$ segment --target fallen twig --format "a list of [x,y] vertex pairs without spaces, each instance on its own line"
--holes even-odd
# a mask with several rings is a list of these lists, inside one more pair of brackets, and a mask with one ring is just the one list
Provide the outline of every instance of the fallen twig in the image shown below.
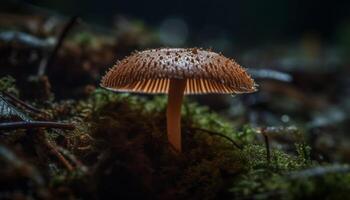
[[31,111],[32,112],[39,114],[42,114],[46,116],[47,118],[48,114],[47,113],[43,111],[38,109],[31,105],[21,100],[9,93],[5,91],[2,91],[3,95],[7,97],[12,101],[17,104],[18,104],[23,107]]
[[59,151],[56,145],[52,143],[52,142],[48,140],[45,134],[42,130],[39,129],[39,134],[35,134],[36,136],[34,137],[38,138],[39,142],[46,146],[50,151],[53,155],[55,155],[58,159],[67,169],[67,170],[72,171],[74,170],[74,168],[70,163]]
[[21,121],[19,122],[10,122],[0,123],[0,130],[5,130],[24,129],[43,128],[53,128],[70,130],[74,130],[75,128],[76,127],[72,124],[56,122],[38,121]]
[[76,156],[71,153],[67,150],[62,147],[58,146],[57,147],[57,148],[61,154],[62,154],[75,164],[79,169],[85,172],[87,171],[87,167],[79,160],[76,157]]
[[242,150],[242,147],[237,143],[229,137],[220,133],[215,132],[213,131],[200,128],[193,127],[190,129],[195,130],[196,130],[208,133],[208,134],[213,135],[219,136],[224,138],[228,140],[237,148],[241,150]]
[[264,138],[266,149],[266,158],[269,165],[271,158],[270,145],[268,136],[266,132],[266,128],[261,128],[261,131],[260,131]]
[[71,18],[63,28],[58,37],[57,42],[48,58],[47,57],[46,61],[41,63],[39,67],[38,74],[38,76],[41,76],[45,74],[46,69],[50,67],[54,60],[56,56],[58,51],[61,47],[63,43],[63,42],[67,35],[69,31],[78,20],[78,18],[79,17],[75,16]]

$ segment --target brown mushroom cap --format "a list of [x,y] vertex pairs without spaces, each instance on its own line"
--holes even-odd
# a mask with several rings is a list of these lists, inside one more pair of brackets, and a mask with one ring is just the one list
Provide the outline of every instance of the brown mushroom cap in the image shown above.
[[170,79],[186,79],[187,81],[184,94],[199,94],[212,93],[227,94],[248,93],[256,91],[254,81],[241,66],[231,59],[225,57],[214,52],[198,49],[165,48],[161,49],[155,49],[137,52],[122,60],[109,70],[102,80],[101,86],[114,91],[149,93],[167,93],[169,87]]

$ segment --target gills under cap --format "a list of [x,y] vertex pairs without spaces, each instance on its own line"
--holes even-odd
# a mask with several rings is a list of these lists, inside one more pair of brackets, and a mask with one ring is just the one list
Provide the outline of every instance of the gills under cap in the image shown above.
[[248,93],[256,91],[256,85],[253,80],[242,67],[233,60],[211,51],[193,48],[192,49],[172,48],[163,48],[161,49],[154,49],[137,52],[125,58],[112,67],[102,79],[101,86],[114,91],[148,93],[168,93],[170,81],[172,79],[177,79],[186,80],[186,86],[183,94],[205,94],[209,93],[226,94]]

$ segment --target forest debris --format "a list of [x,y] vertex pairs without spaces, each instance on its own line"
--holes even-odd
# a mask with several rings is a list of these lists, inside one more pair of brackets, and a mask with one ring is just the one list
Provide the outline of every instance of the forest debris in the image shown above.
[[[33,121],[31,120],[33,119],[23,112],[24,110],[34,115],[36,118],[41,119],[47,119],[50,117],[49,114],[36,108],[33,106],[21,100],[12,94],[4,90],[4,91],[0,92],[0,117],[5,119],[8,118],[14,118],[12,117],[26,121]],[[22,110],[21,111],[17,108],[22,108]]]
[[57,148],[61,154],[62,154],[75,164],[78,169],[84,172],[87,172],[88,170],[88,168],[73,154],[69,151],[63,148],[64,147],[57,146]]
[[41,144],[42,144],[48,148],[49,152],[56,156],[61,163],[66,167],[68,171],[73,171],[74,169],[74,168],[70,163],[59,151],[57,147],[57,145],[50,141],[48,139],[45,134],[45,132],[41,129],[37,129],[37,134],[36,132],[35,137],[39,142]]
[[[38,139],[41,143],[48,147],[53,154],[64,164],[69,171],[71,171],[74,169],[71,165],[63,156],[57,149],[57,147],[48,140],[44,132],[40,128],[54,128],[61,129],[72,130],[76,127],[72,124],[46,121],[34,121],[33,119],[17,109],[14,105],[8,102],[4,97],[0,95],[0,117],[8,120],[14,117],[18,120],[24,120],[22,121],[14,121],[12,120],[8,122],[4,122],[0,123],[0,130],[5,130],[28,129],[36,129],[37,134],[31,134],[34,138]],[[41,111],[30,105],[20,100],[14,96],[6,92],[3,92],[9,99],[18,104],[28,109],[37,113],[42,113]]]
[[56,122],[40,121],[23,121],[19,122],[12,122],[0,123],[0,130],[9,130],[20,129],[25,128],[23,129],[42,128],[54,128],[70,130],[74,130],[75,126],[72,124]]
[[48,114],[48,113],[45,112],[36,108],[33,106],[19,99],[13,95],[5,91],[3,91],[3,95],[7,97],[15,103],[16,103],[25,108],[37,114],[45,115],[47,118]]
[[17,120],[31,121],[31,118],[22,112],[17,109],[16,107],[9,103],[7,101],[4,97],[0,95],[0,118],[5,119],[10,119],[17,118]]

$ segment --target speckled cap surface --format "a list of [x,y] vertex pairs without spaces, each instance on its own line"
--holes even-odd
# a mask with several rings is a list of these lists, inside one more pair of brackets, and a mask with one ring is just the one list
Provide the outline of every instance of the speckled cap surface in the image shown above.
[[211,51],[193,48],[192,49],[172,48],[163,48],[161,49],[155,49],[136,52],[120,61],[108,71],[106,75],[102,78],[101,85],[103,87],[115,91],[146,93],[167,93],[169,87],[170,79],[182,79],[187,81],[184,94],[204,94],[208,93],[227,94],[231,94],[248,93],[256,91],[256,85],[248,73],[238,64],[233,60]]

